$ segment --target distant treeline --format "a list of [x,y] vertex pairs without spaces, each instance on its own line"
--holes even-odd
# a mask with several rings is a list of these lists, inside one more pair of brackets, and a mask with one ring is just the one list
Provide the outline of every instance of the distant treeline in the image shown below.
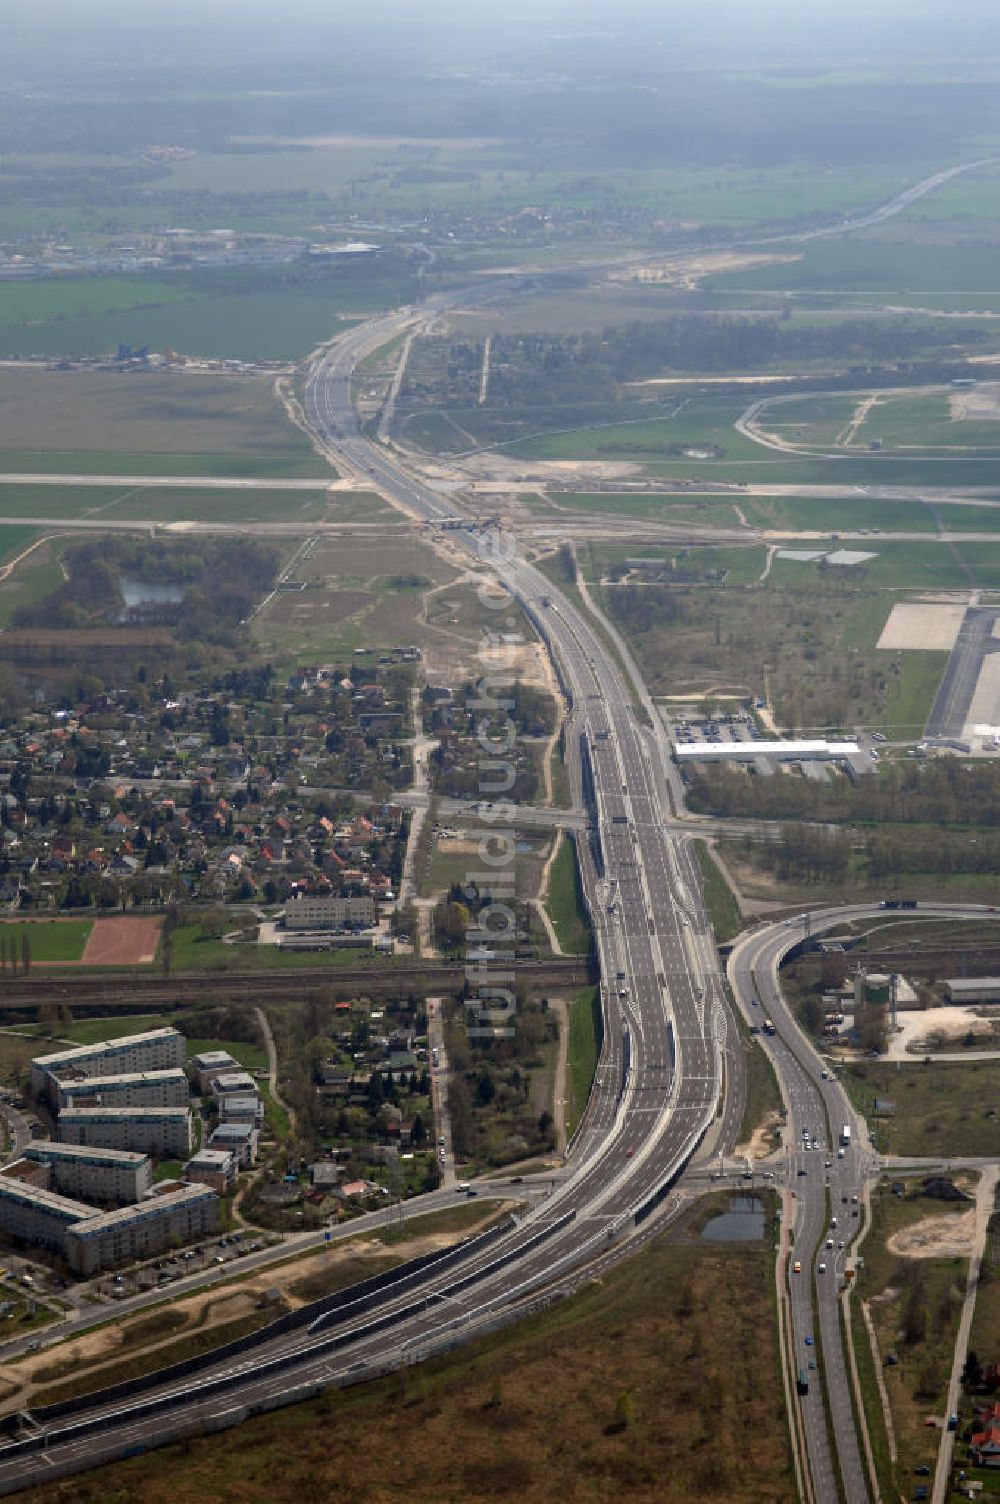
[[[943,375],[963,365],[952,327],[907,326],[899,321],[849,320],[811,325],[784,321],[780,317],[678,316],[572,335],[528,334],[493,336],[490,362],[489,407],[549,406],[614,400],[621,384],[677,373],[715,375],[797,369],[816,361],[843,368],[833,379],[834,386],[863,372],[868,383],[871,368],[892,367],[893,379],[899,381],[898,364],[913,365],[925,381],[934,372]],[[457,340],[414,361],[403,400],[410,406],[440,391],[436,381],[445,381],[451,402],[475,402],[482,363],[482,345],[476,341]],[[982,344],[987,333],[962,329],[963,343]],[[810,373],[809,388],[830,383]]]
[[849,784],[845,778],[824,785],[787,776],[761,778],[719,767],[693,769],[687,802],[695,811],[721,816],[878,825],[931,825],[939,841],[944,828],[1000,828],[1000,766],[988,761],[969,763],[952,758],[886,764]]

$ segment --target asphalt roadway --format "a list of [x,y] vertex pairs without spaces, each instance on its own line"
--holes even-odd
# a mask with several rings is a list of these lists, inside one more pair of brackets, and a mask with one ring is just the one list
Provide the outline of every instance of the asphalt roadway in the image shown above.
[[[593,1091],[571,1147],[568,1173],[542,1205],[530,1211],[516,1228],[455,1270],[428,1276],[416,1294],[386,1295],[376,1329],[363,1322],[347,1347],[331,1349],[329,1332],[287,1334],[243,1363],[207,1364],[199,1380],[164,1386],[152,1395],[169,1403],[169,1421],[226,1424],[225,1415],[288,1390],[288,1370],[267,1370],[267,1359],[295,1359],[295,1382],[326,1381],[389,1360],[404,1361],[473,1332],[596,1256],[603,1258],[664,1195],[717,1115],[727,1030],[724,993],[713,940],[690,864],[667,827],[669,807],[662,770],[662,729],[645,730],[633,713],[628,685],[592,624],[530,564],[502,552],[506,540],[460,525],[449,533],[454,543],[520,598],[552,650],[573,708],[567,736],[576,790],[582,785],[580,745],[587,744],[592,772],[592,816],[601,851],[596,862],[588,841],[580,841],[581,864],[601,965],[605,1038]],[[314,364],[306,389],[306,412],[336,465],[376,485],[414,518],[439,523],[456,519],[456,506],[411,477],[392,455],[359,435],[351,404],[351,377],[358,360],[405,329],[413,317],[406,311],[349,333]],[[114,1447],[148,1447],[163,1440],[165,1416],[142,1402],[103,1404],[99,1398],[78,1422],[53,1425],[41,1449],[0,1448],[0,1493],[62,1471],[92,1466]],[[484,630],[505,628],[484,605]],[[738,1074],[742,1056],[730,1048],[731,1069]],[[483,797],[497,797],[487,781]]]
[[[777,1033],[759,1036],[777,1072],[788,1111],[785,1133],[785,1216],[793,1218],[793,1241],[788,1254],[786,1277],[791,1309],[793,1351],[790,1355],[793,1376],[813,1358],[821,1365],[826,1386],[811,1382],[809,1394],[797,1400],[816,1501],[839,1499],[838,1472],[850,1504],[869,1497],[869,1487],[854,1422],[850,1382],[841,1336],[838,1300],[846,1269],[854,1266],[851,1245],[861,1229],[866,1187],[879,1174],[879,1161],[870,1144],[864,1119],[855,1112],[841,1084],[826,1070],[817,1052],[802,1033],[785,1003],[777,976],[781,960],[804,936],[803,921],[793,920],[757,928],[736,941],[729,959],[728,974],[733,993],[748,1022],[759,1029],[769,1017]],[[846,921],[882,913],[877,904],[809,912],[809,931],[815,934]],[[920,904],[921,915],[978,920],[991,913],[985,905]],[[820,1149],[803,1149],[803,1128],[820,1141]],[[850,1144],[839,1158],[843,1127],[850,1127]],[[796,1259],[801,1263],[801,1274],[792,1271]]]
[[[600,957],[605,1037],[595,1083],[563,1177],[513,1230],[451,1270],[428,1275],[417,1292],[385,1294],[375,1322],[366,1315],[331,1342],[331,1331],[286,1333],[243,1362],[207,1362],[196,1379],[164,1384],[136,1402],[96,1402],[76,1420],[53,1424],[40,1449],[0,1448],[0,1492],[96,1464],[112,1451],[158,1445],[176,1424],[234,1424],[250,1406],[275,1402],[292,1384],[328,1383],[415,1359],[467,1338],[597,1259],[602,1265],[625,1250],[638,1221],[659,1204],[706,1134],[732,1142],[742,1098],[742,1051],[731,1021],[712,936],[683,834],[671,828],[663,725],[643,726],[619,665],[588,618],[530,564],[507,550],[508,539],[465,523],[454,498],[444,498],[413,477],[395,455],[358,434],[351,403],[351,379],[358,360],[408,327],[414,316],[406,310],[346,334],[315,361],[306,386],[306,413],[337,468],[374,485],[418,521],[447,526],[452,543],[517,596],[549,645],[573,708],[567,734],[573,791],[580,796],[585,756],[596,847],[579,838],[582,874]],[[852,1502],[869,1497],[853,1422],[835,1303],[837,1250],[824,1276],[802,1276],[791,1281],[795,1353],[808,1362],[805,1335],[819,1335],[837,1449],[835,1458],[820,1385],[801,1405],[815,1500],[838,1499],[837,1468]],[[756,1010],[747,988],[751,968],[779,1032],[773,1055],[789,1100],[796,1147],[802,1126],[811,1128],[831,1150],[839,1127],[854,1120],[838,1085],[819,1081],[817,1061],[784,1008],[776,982],[777,957],[796,937],[773,927],[734,952],[733,987],[750,1019]],[[809,1270],[828,1229],[827,1189],[818,1172],[818,1153],[795,1148],[791,1162],[808,1173],[795,1179],[796,1253]],[[830,1171],[830,1195],[853,1194],[872,1167],[854,1132],[851,1147]],[[484,631],[505,629],[484,603]],[[723,1070],[732,1089],[721,1110]],[[280,1358],[293,1367],[268,1368]]]
[[1000,651],[1000,642],[994,638],[994,627],[1000,616],[1000,608],[973,606],[967,609],[950,655],[926,724],[925,736],[958,740],[962,738],[985,660],[993,652]]

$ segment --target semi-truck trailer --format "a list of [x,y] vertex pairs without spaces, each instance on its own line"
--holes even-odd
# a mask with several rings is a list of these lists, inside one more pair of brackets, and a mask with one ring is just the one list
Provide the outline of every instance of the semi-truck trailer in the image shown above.
[[840,1138],[840,1142],[843,1147],[849,1147],[851,1142],[851,1128],[849,1124],[845,1124],[842,1128]]

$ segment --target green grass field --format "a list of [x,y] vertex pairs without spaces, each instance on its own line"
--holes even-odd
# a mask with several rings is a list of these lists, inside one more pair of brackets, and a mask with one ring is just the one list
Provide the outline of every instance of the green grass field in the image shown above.
[[[631,421],[598,423],[564,432],[538,435],[500,446],[505,452],[540,459],[668,459],[666,452],[670,445],[686,446],[696,450],[714,445],[723,451],[726,460],[753,459],[768,452],[736,432],[732,425],[745,409],[748,403],[739,397],[693,398],[673,416],[638,418]],[[706,468],[719,462],[694,457],[686,462]]]
[[924,244],[907,240],[873,240],[854,238],[816,240],[805,247],[800,260],[708,277],[704,285],[710,289],[743,288],[753,290],[788,291],[800,293],[825,292],[923,293],[928,292],[1000,294],[1000,271],[990,244]]
[[587,1103],[596,1070],[602,1039],[603,1028],[601,1016],[599,988],[587,987],[576,993],[569,1001],[569,1031],[567,1069],[568,1098],[565,1117],[567,1140],[571,1137],[579,1122]]
[[[952,409],[954,391],[914,391],[903,394],[876,392],[823,402],[815,396],[778,403],[763,412],[760,425],[765,431],[776,432],[798,447],[866,451],[876,444],[880,450],[942,451],[994,453],[1000,448],[1000,421],[973,417],[953,417]],[[861,405],[868,400],[869,404],[862,413]],[[852,421],[856,415],[860,418],[855,427]]]
[[147,308],[176,301],[186,294],[176,283],[138,276],[55,276],[43,281],[0,282],[0,339],[16,338],[10,331],[20,331],[22,338],[30,339],[29,328],[36,325],[120,313],[137,308]]
[[[4,516],[20,519],[33,516],[58,521],[107,519],[111,522],[147,522],[208,521],[231,522],[340,519],[351,520],[357,512],[366,510],[360,493],[334,493],[330,498],[319,484],[315,490],[255,489],[251,486],[234,489],[117,486],[113,487],[90,486],[73,488],[52,485],[0,485],[0,525]],[[0,550],[6,538],[21,532],[27,541],[35,528],[5,527],[0,535]]]
[[950,544],[930,539],[913,542],[872,538],[850,545],[861,551],[872,552],[878,555],[864,564],[824,569],[819,564],[800,561],[775,559],[769,579],[775,589],[785,585],[802,585],[808,580],[810,571],[823,573],[824,578],[843,575],[845,585],[899,589],[936,589],[957,590],[975,588],[991,590],[1000,588],[1000,542],[962,542]]
[[890,739],[921,737],[948,659],[948,653],[943,651],[911,651],[899,654],[899,673],[892,683],[882,723],[883,728]]
[[4,526],[0,525],[0,562],[6,562],[29,546],[39,535],[37,528],[21,525],[12,525]]
[[29,943],[31,962],[63,962],[80,960],[93,925],[90,919],[74,920],[44,920],[20,922],[0,921],[0,954],[4,945],[20,959],[24,942]]
[[270,378],[163,369],[128,371],[66,371],[11,367],[0,369],[0,470],[10,473],[194,476],[333,479],[331,467],[314,453],[306,437],[288,418]]
[[570,954],[586,954],[590,949],[592,938],[579,880],[575,847],[572,840],[564,834],[560,839],[560,846],[550,869],[546,906],[563,951]]
[[725,944],[741,932],[745,924],[734,895],[726,882],[705,841],[695,840],[693,846],[702,878],[704,899],[718,944]]
[[411,274],[394,260],[341,262],[321,276],[282,275],[278,268],[180,272],[146,283],[140,278],[57,279],[29,286],[33,317],[17,317],[18,298],[25,296],[25,283],[0,287],[0,356],[53,356],[92,357],[114,353],[120,344],[162,352],[169,347],[191,357],[297,360],[344,327],[343,315],[394,307],[406,302],[415,288]]
[[[882,1062],[861,1062],[846,1066],[839,1075],[855,1107],[867,1117],[875,1146],[885,1154],[954,1157],[965,1155],[996,1156],[1000,1151],[1000,1122],[991,1109],[1000,1085],[1000,1061],[936,1062],[927,1066],[918,1059],[900,1066]],[[876,1118],[873,1107],[875,1097],[895,1103],[894,1115]]]
[[539,507],[548,516],[562,511],[596,513],[666,521],[670,523],[691,522],[707,526],[735,528],[740,525],[739,515],[734,505],[727,499],[716,496],[693,497],[687,493],[633,494],[595,493],[561,493]]

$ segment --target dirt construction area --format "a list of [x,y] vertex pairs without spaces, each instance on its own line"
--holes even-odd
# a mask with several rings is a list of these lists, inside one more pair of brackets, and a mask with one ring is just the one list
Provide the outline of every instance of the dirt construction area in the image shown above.
[[915,1259],[926,1258],[968,1257],[974,1249],[977,1222],[975,1207],[960,1213],[930,1216],[890,1236],[886,1244],[888,1251],[900,1257]]
[[127,917],[97,918],[88,938],[80,965],[90,966],[122,966],[151,964],[155,958],[163,922],[163,918],[151,917],[137,918]]
[[[172,1344],[184,1336],[251,1317],[260,1310],[265,1292],[279,1292],[283,1303],[272,1314],[280,1315],[282,1309],[295,1309],[321,1293],[294,1289],[304,1281],[334,1279],[339,1268],[350,1273],[343,1283],[353,1283],[387,1267],[391,1263],[448,1247],[463,1236],[463,1232],[437,1232],[408,1239],[403,1253],[396,1256],[377,1239],[359,1238],[306,1257],[263,1269],[228,1286],[211,1289],[157,1307],[117,1323],[111,1308],[107,1324],[46,1351],[31,1354],[0,1367],[0,1409],[7,1411],[23,1403],[26,1391],[61,1381],[93,1368],[96,1388],[102,1365],[113,1365],[142,1352]],[[173,1348],[165,1361],[177,1361],[178,1353]],[[493,1211],[483,1215],[482,1222],[488,1221]],[[102,1382],[114,1382],[113,1374]]]

